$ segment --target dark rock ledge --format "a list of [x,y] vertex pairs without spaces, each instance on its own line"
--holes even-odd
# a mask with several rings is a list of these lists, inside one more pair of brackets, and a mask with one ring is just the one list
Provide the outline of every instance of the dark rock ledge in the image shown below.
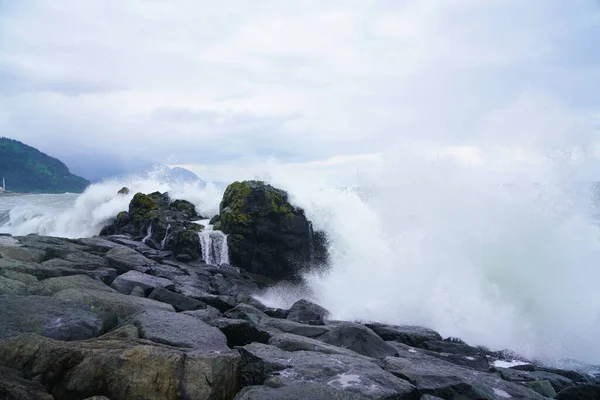
[[[0,242],[0,399],[77,400],[93,398],[106,400],[197,399],[315,399],[425,399],[600,399],[600,383],[594,378],[575,371],[563,371],[532,364],[509,368],[494,368],[494,361],[507,358],[508,352],[490,352],[454,339],[443,339],[438,333],[427,328],[329,320],[329,311],[304,299],[287,310],[270,309],[251,297],[267,284],[283,278],[295,279],[300,264],[286,263],[287,272],[264,267],[265,262],[244,264],[244,268],[208,265],[197,258],[182,263],[172,251],[158,247],[155,240],[139,243],[145,232],[144,217],[182,230],[196,216],[185,203],[174,205],[162,195],[142,219],[134,208],[108,229],[114,229],[117,224],[131,233],[74,240],[30,235]],[[282,229],[263,209],[250,207],[253,214],[243,229],[265,223],[279,235]],[[251,237],[257,247],[265,245],[263,235]],[[282,208],[292,221],[302,213]],[[224,209],[247,210],[224,201]],[[249,184],[251,194],[260,184]],[[221,224],[230,222],[221,212]],[[256,194],[263,201],[270,194]]]

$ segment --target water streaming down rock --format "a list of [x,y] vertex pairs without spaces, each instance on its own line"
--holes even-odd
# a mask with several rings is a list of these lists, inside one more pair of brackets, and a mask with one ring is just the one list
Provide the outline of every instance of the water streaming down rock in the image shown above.
[[149,225],[148,227],[146,236],[142,239],[142,243],[146,243],[146,241],[150,239],[152,235],[152,225]]
[[165,248],[165,245],[167,240],[169,236],[171,226],[170,223],[167,227],[165,234],[165,236],[161,242],[161,247],[164,251]]
[[227,235],[218,230],[213,230],[213,226],[209,222],[209,220],[203,220],[198,222],[206,227],[203,231],[198,233],[200,240],[202,258],[207,264],[216,265],[229,264],[229,257],[227,241]]

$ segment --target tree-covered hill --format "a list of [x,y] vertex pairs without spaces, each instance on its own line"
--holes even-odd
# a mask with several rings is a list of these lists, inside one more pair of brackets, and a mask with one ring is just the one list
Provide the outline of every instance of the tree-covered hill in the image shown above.
[[7,191],[14,192],[54,193],[75,192],[81,192],[90,184],[87,180],[81,177],[71,174],[67,166],[59,160],[49,156],[32,147],[12,139],[0,137],[0,184],[3,176],[6,180]]

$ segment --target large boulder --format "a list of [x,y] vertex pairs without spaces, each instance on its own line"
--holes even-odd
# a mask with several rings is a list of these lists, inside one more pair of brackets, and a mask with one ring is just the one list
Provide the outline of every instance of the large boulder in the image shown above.
[[25,333],[37,333],[47,337],[59,340],[73,340],[94,338],[102,334],[104,322],[86,305],[77,301],[37,296],[0,296],[0,338],[15,336]]
[[175,310],[171,305],[149,299],[134,296],[124,295],[115,291],[109,292],[106,291],[71,288],[60,291],[54,294],[53,297],[61,299],[68,299],[77,301],[86,304],[91,307],[96,314],[105,318],[114,316],[119,321],[138,313],[149,310],[161,310],[174,312]]
[[259,181],[245,181],[230,183],[225,192],[220,207],[220,227],[228,236],[229,255],[231,263],[250,272],[260,274],[275,279],[293,279],[298,277],[299,272],[309,264],[314,254],[314,248],[312,227],[301,209],[295,207],[290,203],[286,192]]
[[329,311],[322,307],[316,304],[303,299],[302,299],[293,304],[288,313],[287,319],[301,323],[316,325],[324,325],[324,319],[329,316]]
[[188,315],[175,313],[166,311],[147,311],[133,317],[129,323],[137,327],[139,331],[140,338],[151,340],[156,343],[160,343],[176,347],[195,349],[208,349],[211,351],[219,352],[228,351],[227,343],[227,339],[223,333],[218,329],[209,325],[201,320]]
[[64,400],[79,400],[102,394],[112,400],[147,400],[162,399],[166,400],[189,399],[232,399],[240,388],[239,381],[240,355],[230,350],[214,351],[209,347],[198,349],[180,349],[140,339],[110,339],[70,342],[59,342],[36,335],[27,334],[0,342],[0,365],[7,365],[21,372],[26,379],[34,379],[50,391],[54,398]]
[[378,358],[383,358],[387,356],[396,356],[397,350],[378,336],[375,332],[364,326],[356,323],[345,322],[334,326],[329,332],[318,338],[319,340],[332,345],[349,349],[355,352],[369,357]]
[[441,341],[442,339],[441,335],[433,330],[417,326],[400,326],[388,325],[377,323],[368,323],[364,325],[372,330],[382,338],[387,341],[396,341],[411,346],[418,346],[427,341]]

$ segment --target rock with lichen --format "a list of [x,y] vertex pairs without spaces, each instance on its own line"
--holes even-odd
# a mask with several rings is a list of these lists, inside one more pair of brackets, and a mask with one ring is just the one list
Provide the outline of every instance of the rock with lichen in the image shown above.
[[167,193],[154,192],[150,194],[137,193],[133,197],[129,205],[128,211],[121,211],[112,222],[102,230],[101,235],[128,235],[137,240],[143,240],[145,244],[155,249],[172,251],[176,257],[189,261],[198,259],[200,255],[200,245],[198,233],[203,227],[192,221],[202,218],[198,214],[193,204],[184,200],[178,200],[172,201]]
[[309,265],[314,255],[312,224],[307,220],[303,210],[292,205],[286,192],[259,181],[245,181],[230,183],[225,192],[220,207],[220,228],[228,237],[229,254],[231,263],[250,272],[260,274],[275,279],[295,279],[303,269]]

